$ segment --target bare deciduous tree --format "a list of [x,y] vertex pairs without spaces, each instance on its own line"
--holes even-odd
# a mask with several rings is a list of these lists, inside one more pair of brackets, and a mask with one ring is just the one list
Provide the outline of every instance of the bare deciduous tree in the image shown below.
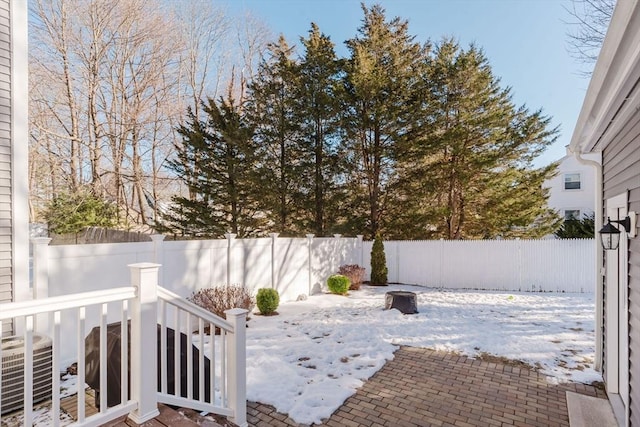
[[617,0],[572,0],[571,7],[566,8],[571,18],[565,23],[571,27],[567,33],[568,39],[568,50],[571,56],[586,68],[579,73],[589,78],[597,60],[599,52],[606,34],[611,17]]

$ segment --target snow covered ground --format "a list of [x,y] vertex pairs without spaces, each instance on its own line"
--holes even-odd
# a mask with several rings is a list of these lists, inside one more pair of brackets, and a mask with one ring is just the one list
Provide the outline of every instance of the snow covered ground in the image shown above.
[[[431,348],[446,351],[453,351],[470,356],[489,354],[522,361],[538,368],[552,382],[575,381],[587,383],[601,380],[601,376],[593,370],[594,348],[594,294],[516,293],[477,291],[447,291],[404,285],[392,285],[387,287],[365,287],[346,296],[325,294],[310,296],[307,300],[280,304],[277,316],[251,315],[247,332],[247,399],[271,405],[299,423],[311,424],[327,418],[370,377],[392,358],[399,345]],[[419,314],[405,315],[396,310],[383,310],[385,291],[402,290],[416,292]],[[43,426],[51,424],[46,410],[36,410],[37,426]],[[74,375],[64,378],[65,395],[76,388]],[[3,417],[2,426],[21,424],[19,417],[10,420]],[[61,426],[70,423],[71,419],[63,419]]]
[[[273,405],[279,412],[287,414],[297,422],[310,424],[328,417],[392,356],[398,345],[425,347],[473,356],[485,353],[522,361],[539,368],[551,382],[574,381],[588,383],[601,380],[601,376],[593,370],[594,348],[594,295],[590,294],[511,293],[476,291],[444,291],[404,285],[394,285],[386,287],[364,287],[346,297],[326,294],[310,296],[307,300],[282,304],[278,309],[279,315],[269,317],[252,315],[247,332],[247,399]],[[393,290],[405,290],[417,293],[419,314],[405,315],[396,310],[384,310],[384,293]]]

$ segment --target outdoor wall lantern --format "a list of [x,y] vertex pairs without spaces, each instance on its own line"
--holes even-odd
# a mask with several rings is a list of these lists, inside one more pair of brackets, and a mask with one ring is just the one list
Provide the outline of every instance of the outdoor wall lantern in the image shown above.
[[619,224],[623,226],[629,239],[635,237],[636,223],[636,212],[629,212],[628,216],[621,220],[611,220],[608,216],[607,223],[600,231],[602,245],[605,250],[616,250],[619,245],[621,232],[613,223]]

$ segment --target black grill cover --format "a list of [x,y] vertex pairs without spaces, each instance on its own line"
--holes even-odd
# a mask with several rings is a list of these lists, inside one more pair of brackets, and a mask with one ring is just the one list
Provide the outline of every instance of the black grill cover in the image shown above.
[[417,307],[416,294],[412,292],[404,291],[390,291],[385,294],[385,309],[389,309],[393,308],[397,309],[404,314],[413,314],[418,313]]
[[[111,407],[121,403],[121,323],[112,323],[107,326],[107,406]],[[96,406],[99,407],[100,380],[100,327],[94,327],[85,339],[85,349],[86,383],[96,391]],[[174,341],[175,331],[167,326],[167,394],[175,394]],[[187,336],[181,332],[180,341],[180,397],[187,397]],[[193,344],[192,358],[193,368],[193,386],[192,395],[194,399],[199,399],[199,349]],[[204,357],[205,401],[210,402],[210,379],[211,365],[209,359]],[[161,389],[161,355],[158,350],[157,364],[158,368],[157,380],[159,392]],[[129,385],[130,383],[130,350],[131,334],[129,321],[127,329],[129,340],[128,359]],[[157,339],[158,349],[160,348],[161,334],[161,327],[157,324]]]

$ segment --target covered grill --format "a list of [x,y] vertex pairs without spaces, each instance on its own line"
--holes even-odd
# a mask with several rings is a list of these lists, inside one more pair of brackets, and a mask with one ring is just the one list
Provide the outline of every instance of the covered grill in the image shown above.
[[[107,406],[111,407],[121,403],[121,323],[107,324]],[[96,391],[95,403],[99,409],[100,381],[100,327],[94,327],[85,339],[85,349],[86,383]],[[167,389],[167,394],[175,394],[175,382],[174,343],[175,331],[167,326],[167,347],[166,351]],[[180,397],[187,397],[187,336],[181,332],[180,337]],[[193,344],[192,354],[193,386],[192,395],[194,399],[199,399],[199,349]],[[211,364],[209,359],[204,357],[205,401],[211,402],[210,383]],[[157,380],[159,392],[161,389],[161,355],[158,350],[157,364],[158,368]],[[161,326],[157,325],[157,348],[160,349],[161,335]],[[128,334],[127,343],[131,342],[130,322],[127,326]],[[128,370],[130,379],[130,344],[128,350]]]

